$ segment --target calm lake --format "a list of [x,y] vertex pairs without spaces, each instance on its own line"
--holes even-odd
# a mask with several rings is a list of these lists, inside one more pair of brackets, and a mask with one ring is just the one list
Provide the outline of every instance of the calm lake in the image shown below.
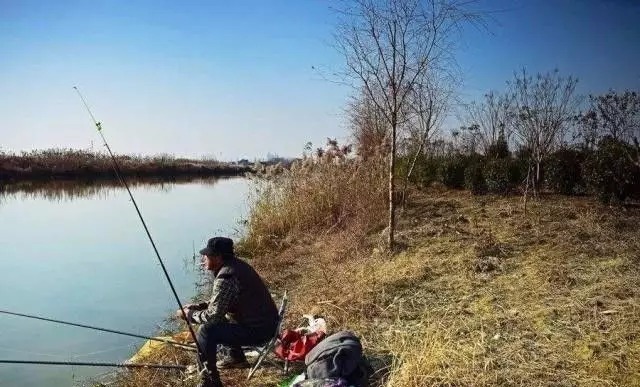
[[[62,188],[20,191],[0,193],[0,309],[152,336],[165,325],[164,320],[177,309],[176,303],[126,191],[118,187],[105,185],[77,187],[67,185]],[[235,178],[184,183],[135,185],[132,190],[182,302],[187,302],[195,295],[198,271],[193,264],[193,249],[198,250],[210,236],[222,234],[236,237],[241,219],[246,213],[249,182],[245,179]],[[144,341],[129,337],[0,314],[0,359],[67,361],[97,361],[120,362],[128,359]],[[97,378],[113,369],[85,367],[26,365],[20,366],[0,364],[0,386],[62,386],[81,385],[89,378]]]

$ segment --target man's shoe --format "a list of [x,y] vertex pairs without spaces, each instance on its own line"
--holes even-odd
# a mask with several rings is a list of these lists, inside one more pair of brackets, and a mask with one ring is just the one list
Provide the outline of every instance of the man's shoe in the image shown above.
[[250,366],[246,359],[238,359],[231,357],[226,357],[219,360],[216,363],[216,367],[219,369],[244,368],[249,368]]
[[213,378],[215,377],[207,376],[203,376],[201,382],[199,383],[197,387],[223,387],[223,385],[219,377]]

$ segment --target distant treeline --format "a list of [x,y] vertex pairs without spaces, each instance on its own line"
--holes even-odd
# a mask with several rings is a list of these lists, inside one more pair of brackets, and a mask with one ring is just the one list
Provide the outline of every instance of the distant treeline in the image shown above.
[[[62,149],[49,149],[24,152],[19,154],[0,152],[0,183],[6,183],[25,180],[73,179],[103,179],[116,178],[111,158],[105,153],[95,152],[84,150]],[[163,154],[153,156],[117,155],[116,158],[123,174],[128,177],[160,177],[173,178],[185,176],[236,176],[251,171],[251,167],[246,164],[225,163],[210,159],[204,159],[198,160],[174,157],[170,155]]]
[[[489,193],[505,194],[522,191],[528,188],[531,192],[540,190],[567,195],[595,195],[604,203],[621,202],[627,199],[640,199],[640,169],[638,148],[624,141],[605,136],[598,142],[596,147],[586,147],[582,144],[568,144],[557,149],[551,153],[540,163],[539,174],[535,165],[531,160],[531,151],[526,148],[521,148],[514,152],[510,151],[506,141],[499,140],[489,147],[485,154],[471,153],[454,150],[419,155],[411,178],[414,183],[425,186],[437,181],[451,188],[465,188],[478,195]],[[400,168],[406,170],[411,160],[407,157],[400,157]]]
[[[594,194],[604,203],[621,202],[627,199],[640,199],[640,96],[636,91],[610,92],[597,96],[590,96],[585,110],[577,111],[577,102],[570,102],[575,85],[573,78],[561,78],[554,72],[534,78],[524,78],[515,83],[521,87],[511,94],[490,92],[480,104],[472,104],[468,109],[468,125],[452,132],[452,140],[436,139],[427,142],[425,135],[419,140],[407,141],[400,158],[401,174],[422,185],[437,181],[454,188],[468,188],[475,194],[492,193],[506,193],[516,189],[536,192],[543,190],[569,195],[582,194]],[[559,90],[563,90],[563,98],[558,97]]]

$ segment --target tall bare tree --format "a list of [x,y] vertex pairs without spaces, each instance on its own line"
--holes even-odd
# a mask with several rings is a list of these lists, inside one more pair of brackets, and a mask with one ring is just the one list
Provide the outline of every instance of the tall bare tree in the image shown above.
[[613,139],[630,143],[636,138],[640,138],[640,96],[637,92],[627,90],[621,93],[610,91],[605,94],[598,96],[589,95],[590,107],[586,112],[580,115],[581,127],[584,133],[585,140],[589,139],[593,141],[603,136],[611,136]]
[[588,135],[594,136],[597,139],[603,136],[609,136],[616,140],[623,141],[634,145],[635,151],[629,152],[628,156],[635,165],[640,167],[640,95],[635,91],[627,90],[621,93],[610,91],[608,93],[598,96],[590,96],[591,107],[585,114],[581,116],[582,129],[586,132],[584,136],[586,141]]
[[514,134],[518,142],[531,152],[532,161],[535,165],[535,184],[540,182],[540,166],[543,161],[562,140],[575,116],[579,101],[575,93],[577,79],[571,76],[565,78],[560,76],[558,70],[534,76],[529,76],[523,68],[522,72],[514,73],[514,80],[510,83],[515,111],[514,120]]
[[[437,135],[439,128],[443,121],[450,107],[451,100],[453,97],[453,84],[447,80],[439,79],[426,79],[417,84],[411,94],[409,104],[409,119],[406,126],[407,127],[408,145],[407,150],[409,155],[413,155],[410,162],[405,179],[405,187],[415,167],[417,159],[426,149],[431,140]],[[443,81],[439,84],[435,82]]]
[[470,127],[474,125],[478,126],[481,144],[481,151],[486,154],[488,149],[497,142],[501,135],[508,143],[512,135],[513,125],[512,103],[513,99],[511,94],[507,93],[500,93],[492,91],[484,95],[481,102],[473,102],[465,107],[466,113],[463,121]]
[[341,18],[335,35],[336,47],[346,60],[346,76],[358,90],[364,90],[374,105],[383,116],[389,128],[389,190],[388,245],[391,249],[394,244],[395,222],[395,182],[394,178],[398,127],[407,120],[405,114],[410,96],[422,79],[437,71],[445,71],[453,62],[453,48],[463,22],[475,20],[472,14],[464,10],[469,1],[443,0],[353,0],[340,9]]

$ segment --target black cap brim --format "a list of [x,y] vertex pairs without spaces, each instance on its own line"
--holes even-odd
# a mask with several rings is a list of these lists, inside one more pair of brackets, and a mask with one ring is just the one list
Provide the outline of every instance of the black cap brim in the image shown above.
[[212,250],[206,247],[202,249],[198,252],[202,255],[212,256],[214,255]]

